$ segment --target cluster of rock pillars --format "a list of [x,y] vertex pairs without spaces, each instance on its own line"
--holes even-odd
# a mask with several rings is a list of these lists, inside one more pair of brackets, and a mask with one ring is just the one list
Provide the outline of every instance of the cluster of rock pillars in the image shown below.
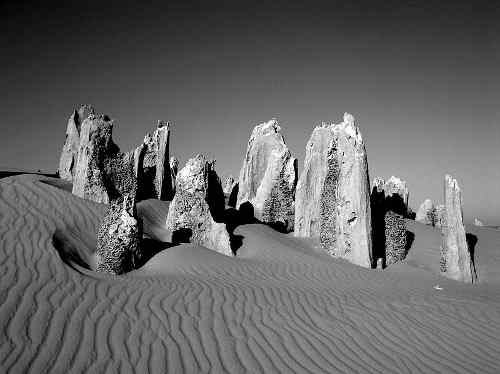
[[[298,176],[298,163],[286,145],[278,122],[274,119],[255,126],[249,140],[239,178],[227,177],[223,183],[215,171],[215,161],[198,154],[178,170],[179,161],[169,154],[171,125],[160,120],[152,135],[147,134],[142,144],[128,152],[122,152],[112,139],[113,120],[107,116],[97,114],[91,106],[83,105],[70,116],[58,171],[61,178],[71,182],[73,195],[108,205],[107,212],[102,220],[97,236],[97,271],[120,274],[137,268],[144,254],[141,245],[143,236],[142,223],[137,214],[136,205],[140,200],[155,199],[170,201],[168,214],[165,218],[165,226],[172,236],[171,241],[195,243],[229,256],[234,256],[235,227],[241,223],[260,222],[298,237],[315,238],[321,248],[330,254],[367,268],[384,268],[405,259],[409,247],[406,220],[413,215],[408,206],[408,189],[405,182],[395,177],[388,179],[375,178],[370,188],[366,150],[361,133],[353,116],[345,112],[342,123],[323,124],[314,128],[306,147],[303,171]],[[476,281],[463,222],[461,192],[456,180],[447,175],[445,179],[444,205],[435,206],[429,199],[423,203],[415,217],[419,221],[442,229],[440,268],[444,276],[466,282]]]

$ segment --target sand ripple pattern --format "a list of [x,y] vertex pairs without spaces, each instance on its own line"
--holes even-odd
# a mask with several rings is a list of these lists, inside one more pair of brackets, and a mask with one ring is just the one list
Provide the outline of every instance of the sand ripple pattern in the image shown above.
[[[173,247],[155,256],[143,269],[119,278],[97,277],[88,272],[76,270],[64,263],[51,242],[55,230],[74,230],[93,235],[103,211],[103,206],[82,200],[61,189],[42,183],[33,175],[0,180],[0,373],[81,373],[167,373],[471,373],[498,373],[500,350],[500,291],[488,285],[464,286],[418,271],[383,272],[366,270],[315,252],[297,240],[258,226],[244,226],[238,232],[245,237],[239,258],[228,258],[195,246]],[[438,282],[444,290],[438,291],[432,287]]]

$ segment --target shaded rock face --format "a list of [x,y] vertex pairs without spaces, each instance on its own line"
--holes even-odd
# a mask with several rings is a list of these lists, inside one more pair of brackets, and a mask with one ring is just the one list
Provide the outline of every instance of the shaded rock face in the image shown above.
[[465,229],[463,222],[462,209],[462,200],[461,191],[456,180],[449,175],[445,175],[444,198],[446,210],[446,222],[442,227],[442,233],[443,241],[441,249],[441,259],[440,266],[442,275],[452,279],[469,283],[475,282],[475,275],[473,263],[468,248]]
[[224,197],[220,183],[214,169],[214,163],[209,163],[203,156],[199,155],[188,161],[184,168],[179,171],[176,182],[176,193],[170,205],[166,223],[167,229],[172,231],[173,238],[180,235],[187,236],[188,241],[195,243],[229,256],[233,255],[230,246],[230,240],[225,223],[215,222],[224,211]]
[[169,200],[173,199],[174,189],[172,186],[172,175],[170,165],[169,150],[170,128],[170,123],[163,121],[158,121],[157,128],[152,136],[148,133],[144,139],[143,144],[134,151],[134,157],[136,174],[139,182],[138,188],[139,200],[153,198],[164,200]]
[[175,194],[176,178],[178,171],[179,160],[174,156],[172,156],[169,163],[170,165],[171,181],[172,195],[172,199]]
[[293,229],[294,199],[297,180],[297,160],[292,157],[280,132],[281,128],[275,119],[256,126],[253,131],[249,140],[246,154],[240,174],[238,186],[237,209],[245,202],[250,202],[254,208],[255,217],[265,223],[278,224],[290,231]]
[[386,199],[391,199],[390,204],[391,204],[390,209],[391,210],[406,217],[408,212],[408,206],[409,192],[406,181],[392,175],[385,183],[384,188]]
[[137,181],[134,172],[134,160],[132,154],[124,154],[120,152],[118,147],[112,140],[113,121],[104,115],[99,116],[91,115],[82,123],[77,165],[73,181],[72,193],[77,196],[97,202],[107,204],[127,193],[135,199],[137,187]]
[[122,198],[112,201],[101,223],[97,236],[96,271],[114,274],[122,274],[136,268],[136,264],[140,261],[141,255],[142,223],[137,217],[134,198],[126,193]]
[[386,265],[388,266],[397,262],[404,260],[406,256],[406,223],[404,217],[391,211],[390,211],[385,214],[385,249]]
[[318,237],[322,247],[332,255],[341,257],[361,266],[370,267],[372,254],[370,201],[367,157],[361,134],[352,115],[345,113],[343,122],[337,125],[323,125],[315,128],[307,145],[303,172],[297,185],[295,205],[295,236],[306,237]]
[[416,214],[416,216],[415,220],[417,221],[425,224],[434,226],[436,222],[435,212],[435,208],[433,203],[431,199],[426,199],[420,206]]
[[65,142],[60,157],[58,172],[60,178],[72,182],[76,169],[78,158],[78,154],[80,142],[80,136],[81,126],[84,120],[90,116],[95,114],[93,107],[89,105],[83,105],[73,112],[68,121]]

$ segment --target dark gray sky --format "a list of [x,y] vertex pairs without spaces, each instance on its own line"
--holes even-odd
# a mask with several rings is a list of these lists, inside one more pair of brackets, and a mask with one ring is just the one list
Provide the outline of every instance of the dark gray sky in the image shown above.
[[302,165],[306,143],[314,126],[322,121],[339,122],[344,111],[352,112],[358,120],[367,145],[371,177],[397,175],[409,181],[411,205],[416,209],[425,197],[442,200],[444,173],[452,173],[464,189],[465,218],[476,216],[488,222],[500,224],[500,8],[495,3],[426,1],[421,3],[392,1],[305,2],[300,4],[289,1],[209,2],[203,6],[193,2],[162,2],[158,5],[109,3],[105,6],[90,2],[52,2],[24,3],[13,1],[0,4],[1,85],[0,126],[0,166],[52,170],[56,168],[64,137],[67,118],[79,103],[92,103],[98,110],[116,119],[114,138],[124,151],[140,143],[145,133],[153,130],[157,119],[173,121],[171,150],[184,164],[187,158],[199,152],[216,158],[219,174],[238,173],[253,125],[274,117],[280,120],[287,143]]

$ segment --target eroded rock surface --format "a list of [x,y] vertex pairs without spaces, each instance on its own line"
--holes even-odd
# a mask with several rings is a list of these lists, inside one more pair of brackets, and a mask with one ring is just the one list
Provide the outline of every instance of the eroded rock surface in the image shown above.
[[81,105],[78,109],[73,112],[68,121],[67,125],[65,142],[60,157],[59,166],[58,170],[59,176],[62,179],[72,182],[76,169],[78,158],[78,154],[80,143],[80,138],[81,126],[84,120],[90,116],[95,114],[93,107],[89,105]]
[[179,160],[174,156],[173,155],[170,159],[170,167],[171,179],[172,197],[172,199],[175,194],[176,182],[176,177],[178,173],[178,170]]
[[435,207],[434,217],[435,227],[440,228],[441,228],[446,225],[446,206],[442,204],[440,204],[435,206]]
[[397,262],[404,260],[406,256],[406,223],[404,217],[392,211],[388,211],[385,215],[385,227],[386,265],[388,266]]
[[371,225],[369,182],[367,158],[365,148],[360,131],[352,115],[345,113],[343,122],[339,124],[323,125],[315,128],[307,145],[303,172],[300,177],[297,187],[295,205],[295,235],[303,237],[318,237],[323,248],[333,255],[341,257],[361,266],[370,267],[372,258]]
[[467,283],[471,283],[475,281],[475,275],[473,263],[468,248],[465,229],[463,222],[462,209],[462,199],[461,190],[456,180],[448,174],[445,178],[444,194],[446,223],[442,227],[442,231],[443,241],[441,251],[441,273],[446,277]]
[[136,171],[139,183],[139,200],[154,198],[162,200],[172,200],[174,193],[174,189],[172,186],[172,174],[170,166],[169,150],[170,128],[170,123],[163,121],[158,121],[157,129],[154,131],[153,135],[147,134],[144,139],[143,144],[138,147],[134,152]]
[[238,187],[237,208],[246,202],[251,203],[254,209],[255,217],[264,222],[272,224],[278,224],[289,231],[293,230],[294,216],[294,199],[297,180],[297,160],[292,157],[280,132],[281,128],[275,119],[256,126],[251,134],[242,168],[240,172]]
[[141,257],[142,223],[137,217],[134,198],[126,193],[122,198],[112,201],[101,223],[97,236],[96,267],[96,271],[114,274],[121,274],[135,269],[137,264]]
[[[214,170],[214,163],[207,161],[202,155],[198,155],[194,158],[190,159],[177,175],[176,188],[176,193],[170,205],[166,223],[167,229],[171,230],[174,237],[180,235],[185,236],[185,241],[195,243],[229,256],[233,256],[230,244],[230,239],[224,223],[215,222],[216,217],[224,210],[224,198],[220,184]],[[222,193],[222,200],[219,198]]]
[[484,225],[484,223],[480,220],[478,218],[474,218],[474,225],[479,227],[483,227]]
[[431,199],[426,199],[420,206],[416,214],[416,216],[415,220],[417,221],[425,224],[434,226],[436,223],[436,210],[433,203]]

